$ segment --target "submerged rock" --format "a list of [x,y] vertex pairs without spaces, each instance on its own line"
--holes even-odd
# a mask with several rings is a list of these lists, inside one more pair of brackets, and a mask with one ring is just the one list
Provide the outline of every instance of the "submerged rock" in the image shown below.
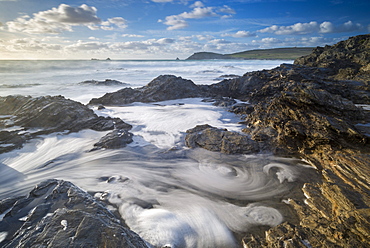
[[[31,191],[27,197],[4,200],[0,202],[0,210],[7,208],[7,212],[0,223],[0,232],[3,236],[0,242],[0,247],[54,247],[58,248],[67,247],[118,247],[147,248],[145,242],[135,233],[129,230],[127,226],[103,205],[86,192],[69,182],[58,180],[48,180],[39,184]],[[3,210],[0,214],[4,214]]]
[[171,75],[163,75],[154,79],[147,85],[136,89],[130,88],[125,88],[113,93],[108,93],[103,96],[99,98],[93,98],[88,104],[94,105],[117,106],[131,103],[136,102],[152,102],[186,98],[203,97],[208,94],[199,86],[195,85],[192,81],[184,79]]
[[85,129],[92,129],[98,131],[103,131],[112,130],[116,128],[130,130],[132,125],[125,123],[119,118],[104,117],[98,116],[90,109],[86,106],[78,102],[64,98],[63,96],[45,96],[41,97],[11,96],[0,97],[0,114],[2,117],[0,120],[0,128],[3,129],[0,133],[0,152],[5,152],[15,148],[19,148],[27,140],[41,134],[48,134],[54,132],[76,132]]
[[185,138],[186,145],[191,148],[200,147],[211,151],[215,151],[224,153],[229,154],[244,154],[255,153],[259,151],[259,147],[257,142],[252,140],[248,136],[235,132],[227,131],[227,129],[220,129],[213,127],[209,125],[199,125],[192,129],[187,130],[187,134]]
[[117,80],[107,79],[103,80],[105,81],[89,80],[88,80],[78,83],[80,84],[85,85],[89,85],[106,86],[118,85],[124,86],[129,84],[125,83],[124,83]]

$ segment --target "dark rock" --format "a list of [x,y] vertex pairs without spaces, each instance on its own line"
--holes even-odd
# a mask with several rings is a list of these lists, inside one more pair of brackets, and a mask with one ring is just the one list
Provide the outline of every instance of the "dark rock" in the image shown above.
[[153,80],[148,84],[146,86],[135,89],[129,88],[125,88],[113,93],[108,93],[103,96],[99,98],[94,98],[88,103],[92,105],[97,105],[102,104],[107,106],[118,105],[122,105],[131,103],[136,102],[153,102],[177,99],[186,98],[203,97],[207,95],[205,91],[200,87],[194,84],[192,81],[184,79],[171,75],[163,75],[158,77]]
[[207,98],[202,100],[202,102],[210,102],[215,106],[225,107],[229,107],[237,103],[234,99],[227,97],[217,97],[215,98]]
[[133,141],[132,137],[134,135],[126,130],[119,129],[117,129],[109,133],[100,139],[98,143],[94,144],[94,150],[99,149],[105,148],[106,149],[113,149],[122,148]]
[[[86,106],[78,102],[67,99],[61,96],[28,97],[22,96],[8,96],[6,97],[0,97],[0,115],[6,116],[0,120],[0,128],[21,127],[21,130],[15,131],[0,131],[0,152],[6,152],[21,147],[26,140],[41,134],[48,134],[54,132],[64,132],[62,131],[76,132],[85,129],[92,129],[98,131],[112,130],[116,128],[123,129],[131,129],[131,125],[124,123],[120,118],[102,117],[97,116],[94,112]],[[23,131],[21,134],[19,131]]]
[[330,68],[335,71],[335,78],[340,79],[344,79],[368,81],[370,80],[370,34],[365,35],[359,35],[340,42],[332,46],[316,47],[310,55],[304,56],[295,60],[294,64],[304,65],[312,67],[321,67]]
[[339,96],[331,94],[323,90],[317,90],[301,88],[297,84],[294,92],[279,92],[268,101],[262,101],[255,105],[253,112],[248,115],[245,122],[248,123],[248,128],[243,130],[248,133],[256,140],[263,140],[269,143],[277,153],[295,153],[300,152],[309,153],[322,145],[328,144],[339,149],[352,147],[356,147],[360,144],[364,145],[368,142],[368,138],[356,128],[355,123],[364,119],[365,114],[362,109],[358,108],[351,102]]
[[127,226],[107,209],[104,205],[96,200],[87,193],[69,182],[54,180],[48,180],[41,183],[34,188],[27,197],[14,201],[8,200],[0,202],[0,210],[3,209],[1,205],[6,203],[12,210],[5,215],[3,221],[0,222],[0,232],[6,232],[6,238],[0,242],[0,247],[114,247],[130,247],[134,248],[143,247],[147,247],[144,241],[135,233],[129,230]]
[[124,86],[129,84],[125,83],[116,80],[108,79],[107,79],[103,81],[91,80],[87,80],[79,83],[79,84],[88,85],[107,86],[118,85]]
[[229,154],[244,154],[255,153],[259,151],[258,143],[252,140],[248,136],[235,132],[227,131],[227,129],[220,129],[207,125],[201,125],[187,131],[187,134],[185,138],[186,144],[188,147],[193,148],[200,147],[211,151],[215,151],[224,153]]

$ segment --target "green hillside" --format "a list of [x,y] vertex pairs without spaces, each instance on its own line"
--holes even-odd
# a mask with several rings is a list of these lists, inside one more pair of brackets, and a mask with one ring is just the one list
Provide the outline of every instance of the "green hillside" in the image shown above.
[[294,60],[302,56],[309,55],[312,51],[314,47],[293,47],[291,48],[283,48],[267,49],[263,49],[251,50],[237,53],[229,54],[221,54],[206,52],[201,52],[195,53],[185,60],[196,60],[219,59],[275,59],[290,60]]
[[237,53],[229,54],[227,56],[235,58],[250,59],[284,59],[293,60],[299,57],[307,55],[311,53],[313,49],[312,47],[294,47],[292,48],[284,48],[266,49],[262,49],[246,51]]

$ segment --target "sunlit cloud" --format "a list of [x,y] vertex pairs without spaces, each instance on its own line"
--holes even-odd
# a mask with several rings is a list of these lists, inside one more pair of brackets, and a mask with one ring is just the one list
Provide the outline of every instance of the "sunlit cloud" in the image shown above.
[[256,35],[257,34],[249,31],[247,31],[241,30],[243,31],[238,31],[235,33],[231,34],[229,33],[221,34],[222,37],[231,37],[238,38],[255,37]]
[[43,34],[47,33],[56,34],[64,31],[73,32],[73,26],[85,26],[92,30],[97,30],[101,29],[106,30],[112,30],[116,27],[122,29],[127,27],[126,20],[121,17],[116,17],[110,18],[106,21],[102,21],[97,15],[97,8],[84,4],[78,7],[72,7],[62,3],[59,7],[33,14],[33,17],[26,15],[19,17],[13,21],[6,22],[6,25],[9,32],[20,32],[32,34]]
[[[223,18],[225,17],[229,17],[233,14],[235,14],[234,10],[226,5],[222,7],[206,7],[201,1],[197,1],[189,7],[193,8],[190,12],[184,12],[180,14],[176,15],[167,16],[164,20],[160,20],[157,22],[161,22],[169,27],[166,29],[171,30],[182,29],[188,27],[187,19],[200,19],[210,17],[219,17]],[[225,16],[224,14],[229,14]]]
[[123,34],[120,36],[124,37],[133,38],[138,38],[145,37],[143,35],[131,34]]

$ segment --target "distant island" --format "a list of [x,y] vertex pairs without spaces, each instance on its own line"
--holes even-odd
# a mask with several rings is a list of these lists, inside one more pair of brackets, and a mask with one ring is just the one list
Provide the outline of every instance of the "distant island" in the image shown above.
[[229,54],[221,54],[209,52],[199,52],[195,53],[185,60],[198,60],[221,59],[246,59],[244,60],[251,59],[277,59],[290,60],[294,60],[302,56],[310,54],[314,48],[312,47],[293,47],[289,48],[285,48],[263,49],[249,50],[247,51]]

